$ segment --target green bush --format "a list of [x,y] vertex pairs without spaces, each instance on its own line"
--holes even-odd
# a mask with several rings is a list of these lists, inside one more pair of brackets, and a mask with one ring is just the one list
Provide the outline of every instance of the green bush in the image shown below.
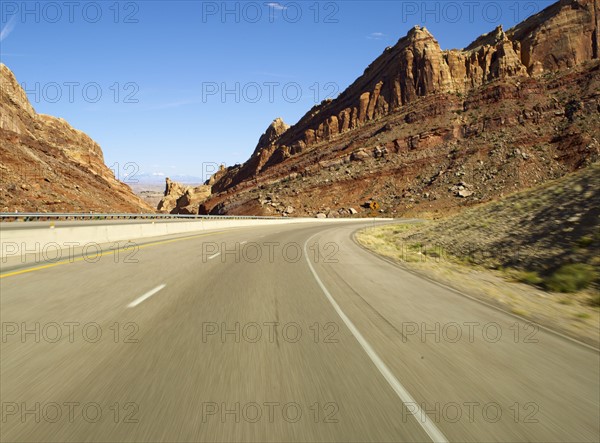
[[575,114],[579,111],[581,110],[581,105],[579,101],[575,100],[571,100],[566,104],[565,109],[565,115],[570,122],[573,122]]
[[591,235],[587,235],[578,239],[577,242],[578,246],[585,248],[589,246],[593,243],[593,236]]
[[539,276],[537,272],[531,271],[523,271],[515,274],[515,277],[517,280],[527,284],[534,285],[539,285],[543,283],[543,279]]
[[576,264],[572,264],[564,265],[555,271],[550,277],[546,279],[545,284],[546,288],[555,292],[570,293],[587,288],[596,278],[596,274],[593,267],[586,264],[578,263]]

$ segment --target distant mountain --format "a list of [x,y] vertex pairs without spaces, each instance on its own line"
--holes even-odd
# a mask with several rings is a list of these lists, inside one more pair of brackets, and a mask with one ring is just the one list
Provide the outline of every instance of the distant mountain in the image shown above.
[[22,212],[154,212],[153,208],[136,196],[128,186],[115,179],[114,174],[105,164],[101,147],[84,133],[71,127],[65,120],[36,113],[23,90],[7,66],[0,64],[0,156],[2,160],[0,166],[0,211],[9,212],[17,211]]
[[201,177],[189,175],[181,175],[177,174],[169,175],[162,173],[137,173],[123,180],[126,184],[142,186],[146,184],[151,185],[158,185],[165,186],[165,182],[167,177],[176,182],[189,185],[199,185],[205,181]]
[[199,209],[214,214],[285,214],[291,206],[295,215],[327,214],[332,217],[354,214],[349,208],[371,215],[373,208],[359,209],[372,201],[377,202],[381,212],[390,215],[432,212],[441,214],[538,184],[595,162],[599,156],[600,122],[599,0],[561,0],[506,32],[500,27],[480,37],[465,49],[444,51],[427,29],[417,26],[373,62],[356,81],[334,100],[329,99],[314,107],[292,127],[277,118],[261,137],[251,157],[243,164],[219,173],[212,184],[212,195]]

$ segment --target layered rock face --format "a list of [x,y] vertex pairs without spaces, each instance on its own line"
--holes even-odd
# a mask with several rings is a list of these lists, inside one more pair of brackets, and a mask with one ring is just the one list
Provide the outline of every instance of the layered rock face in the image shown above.
[[152,208],[135,195],[128,186],[116,180],[113,172],[105,164],[101,148],[86,134],[73,128],[62,119],[36,113],[23,90],[7,66],[0,64],[0,152],[2,159],[0,166],[0,211],[67,212],[152,212]]
[[[319,187],[344,194],[349,183],[336,185],[341,181],[375,182],[382,177],[368,177],[375,167],[393,187],[405,187],[419,175],[419,162],[428,163],[436,169],[444,169],[444,164],[449,157],[462,158],[476,151],[490,150],[495,144],[507,157],[517,143],[538,144],[545,157],[558,163],[548,167],[548,173],[534,173],[541,181],[595,158],[597,147],[597,129],[593,127],[597,112],[598,58],[598,0],[561,0],[508,31],[500,27],[480,37],[465,49],[443,51],[428,30],[417,26],[374,61],[356,81],[334,100],[327,100],[312,109],[296,124],[288,128],[282,121],[276,120],[263,135],[250,159],[242,165],[230,168],[212,184],[215,195],[204,204],[206,210],[216,213],[271,213],[254,201],[261,201],[260,189],[280,186],[285,180],[293,180],[299,189]],[[574,110],[586,109],[587,125],[576,125],[564,114],[570,102]],[[329,177],[325,170],[343,167],[357,161],[363,162],[360,168],[355,162],[342,177]],[[571,146],[569,165],[565,165],[559,160],[566,157],[552,150]],[[494,159],[481,157],[477,159],[493,172],[500,166]],[[393,205],[398,212],[412,204],[401,204],[402,194]],[[325,182],[308,184],[315,175],[321,175]],[[476,199],[477,192],[463,190],[462,194]],[[319,191],[319,195],[335,204],[326,191]],[[509,181],[506,177],[496,190],[504,189]],[[510,183],[510,187],[522,187],[531,182],[523,183]],[[401,177],[397,175],[399,166],[405,169]],[[319,210],[308,205],[308,214]],[[467,146],[471,146],[471,152],[462,151]],[[411,181],[405,174],[414,174]],[[449,182],[449,188],[459,184]]]
[[262,137],[251,158],[240,168],[232,170],[215,184],[215,191],[219,192],[255,176],[265,169],[303,152],[321,142],[336,139],[339,135],[361,127],[370,122],[400,111],[424,96],[439,94],[468,94],[493,81],[514,77],[534,77],[572,67],[598,58],[598,0],[561,0],[505,33],[501,27],[479,38],[463,50],[442,51],[439,44],[427,29],[416,26],[394,46],[389,48],[365,70],[363,74],[335,100],[327,100],[307,113],[296,125],[288,128],[280,120],[276,120]]
[[158,211],[166,213],[179,214],[198,214],[199,205],[211,195],[211,185],[203,185],[195,187],[187,186],[172,181],[166,177],[166,186],[163,199],[159,203],[157,207]]

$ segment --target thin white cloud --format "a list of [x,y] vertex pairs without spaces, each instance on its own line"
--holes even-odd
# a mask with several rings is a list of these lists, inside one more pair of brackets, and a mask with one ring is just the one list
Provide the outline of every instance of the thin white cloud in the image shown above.
[[165,173],[161,172],[156,172],[151,174],[154,176],[165,176]]
[[382,39],[385,35],[384,33],[378,32],[373,32],[366,37],[369,39],[378,40]]
[[277,10],[284,10],[288,8],[284,6],[279,3],[275,2],[271,2],[266,4],[268,7]]
[[16,17],[18,16],[14,15],[2,29],[0,32],[0,42],[7,38],[8,36],[13,30],[16,24]]

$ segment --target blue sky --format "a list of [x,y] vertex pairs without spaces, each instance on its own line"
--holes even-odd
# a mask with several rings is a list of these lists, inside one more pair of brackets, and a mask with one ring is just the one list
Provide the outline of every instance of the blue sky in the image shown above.
[[120,164],[120,179],[126,163],[136,163],[140,172],[171,175],[184,174],[200,176],[211,167],[202,163],[242,163],[251,154],[260,135],[276,116],[292,125],[316,103],[343,90],[388,46],[395,44],[415,24],[426,26],[445,49],[464,47],[475,38],[501,24],[507,28],[549,5],[551,1],[319,1],[274,2],[170,1],[109,1],[37,2],[3,1],[0,7],[0,57],[25,87],[37,112],[60,116],[88,134],[102,146],[107,165]]

